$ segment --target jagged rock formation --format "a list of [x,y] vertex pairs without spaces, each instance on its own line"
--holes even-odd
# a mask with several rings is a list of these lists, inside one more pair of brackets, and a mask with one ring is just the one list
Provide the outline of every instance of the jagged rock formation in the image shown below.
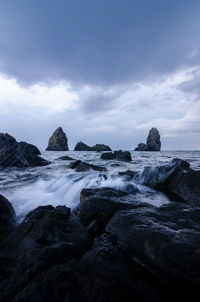
[[36,146],[23,142],[17,142],[15,138],[10,135],[6,133],[7,134],[0,133],[0,166],[5,167],[11,167],[15,166],[19,168],[30,167],[41,166],[50,164],[49,163],[49,162],[39,156],[40,152]]
[[195,205],[200,205],[200,171],[196,171],[191,169],[189,163],[181,159],[175,158],[169,164],[161,165],[154,167],[146,167],[141,174],[139,173],[135,175],[134,180],[147,186],[151,187],[155,189],[163,192],[167,195],[173,200],[181,201],[184,202],[188,202]]
[[100,152],[105,151],[111,151],[111,148],[109,146],[102,144],[96,144],[95,146],[91,147],[86,144],[85,144],[82,142],[78,142],[75,147],[74,150],[75,151],[96,151]]
[[46,151],[68,151],[68,140],[66,135],[61,127],[60,127],[55,130],[55,131],[49,139],[48,148],[47,146]]
[[161,147],[160,136],[159,132],[156,128],[152,128],[149,132],[147,139],[147,140],[146,144],[142,143],[138,144],[138,147],[134,149],[136,150],[134,151],[160,151]]
[[[64,302],[96,301],[100,302],[109,301],[117,302],[124,301],[149,301],[153,302],[180,301],[189,301],[193,295],[199,301],[200,259],[199,247],[200,229],[200,204],[191,202],[190,198],[193,193],[200,198],[199,183],[200,175],[190,169],[188,163],[176,158],[168,167],[155,169],[155,179],[152,173],[145,172],[146,185],[155,186],[164,182],[167,175],[167,185],[170,177],[175,173],[177,181],[180,185],[177,190],[185,194],[185,188],[181,184],[185,172],[190,194],[185,195],[187,203],[174,202],[158,207],[137,200],[137,195],[110,188],[84,189],[81,192],[79,209],[74,214],[66,206],[41,206],[30,212],[21,224],[9,230],[9,235],[5,236],[4,228],[0,227],[0,238],[3,238],[0,244],[0,301],[31,302],[39,301]],[[7,199],[1,204],[2,196],[0,196],[0,220],[2,213],[6,224],[13,221],[13,210]],[[129,172],[130,176],[135,176]]]
[[114,151],[114,153],[110,152],[103,153],[101,156],[101,159],[108,160],[112,160],[114,159],[122,161],[130,161],[132,160],[131,155],[129,151],[125,151],[119,150],[118,151]]

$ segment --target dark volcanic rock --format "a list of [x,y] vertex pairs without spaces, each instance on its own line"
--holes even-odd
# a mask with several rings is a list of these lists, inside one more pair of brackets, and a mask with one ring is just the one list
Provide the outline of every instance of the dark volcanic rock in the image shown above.
[[152,128],[149,132],[147,139],[147,140],[146,144],[142,143],[138,144],[138,147],[134,149],[136,150],[134,151],[160,151],[161,147],[160,136],[159,132],[156,128]]
[[147,143],[146,141],[147,146],[150,151],[160,151],[161,147],[160,136],[159,132],[156,128],[152,128],[149,132],[149,134],[147,138]]
[[[0,301],[27,302],[44,301],[57,302],[75,301],[79,302],[96,301],[100,302],[143,301],[157,302],[178,301],[189,301],[193,296],[199,301],[200,269],[200,250],[199,246],[200,230],[200,207],[193,206],[181,203],[171,203],[158,208],[154,206],[134,201],[134,196],[121,191],[110,188],[103,188],[99,189],[82,189],[80,206],[77,215],[70,213],[70,209],[63,206],[54,207],[50,206],[39,207],[27,215],[25,219],[0,245]],[[186,163],[176,160],[177,166],[188,169]]]
[[20,152],[21,153],[24,155],[28,154],[41,155],[41,153],[37,147],[31,144],[29,144],[25,142],[19,142],[18,145],[18,149]]
[[0,242],[5,239],[6,239],[9,234],[13,231],[16,222],[16,218],[14,210],[12,206],[8,200],[3,196],[0,193]]
[[18,143],[15,139],[15,138],[6,133],[6,134],[1,133],[0,136],[0,166],[7,167],[11,167],[15,166],[19,168],[30,167],[41,166],[50,164],[49,163],[49,162],[37,155],[40,151],[33,145],[22,142]]
[[79,160],[76,161],[71,163],[70,162],[69,168],[74,169],[76,169],[76,172],[82,172],[87,171],[91,169],[97,171],[107,171],[107,169],[106,168],[91,164],[86,163]]
[[125,151],[119,150],[120,151],[116,151],[114,152],[115,156],[116,161],[117,160],[126,161],[130,161],[132,160],[131,155],[129,151]]
[[[69,263],[78,258],[83,254],[87,246],[87,233],[77,218],[71,213],[69,209],[63,206],[59,206],[55,208],[51,206],[39,207],[28,214],[22,224],[17,227],[14,232],[10,235],[9,240],[3,242],[1,246],[0,253],[0,301],[10,301],[16,297],[15,301],[26,301],[29,291],[25,288],[31,288],[31,292],[35,291],[38,285],[38,278],[41,286],[46,283],[46,287],[40,288],[41,291],[37,301],[53,301],[50,299],[46,299],[49,295],[48,291],[50,282],[54,278],[48,271],[57,266],[57,273],[58,275],[60,265],[64,263]],[[38,293],[34,292],[34,299],[30,297],[31,301],[35,301]],[[57,279],[55,286],[62,280]],[[48,276],[43,277],[46,271]]]
[[149,150],[146,144],[145,143],[141,143],[137,145],[139,146],[136,148],[135,147],[135,151],[149,151]]
[[84,226],[89,226],[92,221],[97,221],[98,225],[98,229],[101,230],[112,216],[118,211],[124,209],[128,209],[133,208],[133,205],[129,203],[124,201],[120,201],[120,199],[128,194],[119,190],[108,188],[102,188],[100,189],[84,189],[81,191],[80,202],[79,213],[79,217]]
[[67,161],[70,160],[75,160],[75,159],[68,156],[61,156],[63,157],[59,157],[59,158],[55,160],[63,160]]
[[115,159],[115,157],[114,153],[110,152],[106,152],[106,153],[101,154],[101,159],[107,160],[111,160]]
[[172,160],[169,164],[152,167],[146,167],[142,173],[135,176],[135,180],[145,185],[152,187],[165,193],[171,197],[173,201],[174,200],[192,203],[195,204],[200,205],[200,171],[195,171],[189,168],[190,164],[183,160],[177,158]]
[[68,140],[65,133],[64,133],[62,128],[60,127],[58,128],[57,128],[50,138],[49,140],[48,147],[45,149],[48,151],[68,151]]
[[93,151],[101,151],[99,152],[106,151],[111,151],[111,149],[108,145],[100,144],[96,144],[96,145],[92,147]]
[[93,147],[87,146],[89,145],[82,143],[84,142],[78,142],[75,147],[74,150],[75,151],[93,151],[92,148]]
[[68,167],[72,169],[75,169],[81,162],[81,160],[77,160],[74,162],[70,163]]
[[169,295],[177,295],[181,297],[188,296],[193,292],[197,292],[200,280],[200,259],[199,246],[200,224],[199,225],[200,212],[200,208],[193,208],[180,204],[173,203],[163,206],[157,209],[152,207],[147,210],[142,208],[131,210],[122,211],[115,214],[115,215],[109,223],[106,230],[116,242],[121,251],[134,262],[136,261],[141,264],[150,272],[152,272],[157,279],[157,285],[161,287]]
[[125,151],[119,150],[118,151],[114,151],[114,153],[110,152],[103,153],[101,156],[101,159],[108,160],[112,160],[114,159],[122,161],[130,161],[132,160],[131,155],[129,151]]

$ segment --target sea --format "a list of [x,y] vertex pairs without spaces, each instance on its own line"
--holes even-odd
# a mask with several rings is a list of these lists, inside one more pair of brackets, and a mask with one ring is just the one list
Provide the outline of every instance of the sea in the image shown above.
[[[164,194],[154,190],[133,179],[128,179],[124,176],[119,174],[119,172],[130,170],[141,174],[145,167],[149,166],[154,167],[168,163],[174,158],[179,158],[185,160],[190,163],[192,169],[196,170],[200,170],[200,151],[173,151],[145,152],[131,151],[132,161],[128,162],[113,160],[102,160],[100,152],[71,151],[63,152],[43,151],[41,156],[52,163],[47,166],[21,169],[17,168],[0,168],[0,193],[10,201],[15,210],[19,223],[24,218],[27,213],[39,206],[50,205],[56,206],[59,205],[65,205],[73,210],[77,208],[80,202],[80,193],[83,188],[99,188],[108,187],[118,189],[132,194],[136,194],[138,201],[150,203],[158,207],[169,202],[168,197]],[[60,157],[66,155],[75,159],[99,166],[106,167],[107,172],[100,172],[92,170],[84,172],[78,172],[68,167],[71,161],[56,160]]]

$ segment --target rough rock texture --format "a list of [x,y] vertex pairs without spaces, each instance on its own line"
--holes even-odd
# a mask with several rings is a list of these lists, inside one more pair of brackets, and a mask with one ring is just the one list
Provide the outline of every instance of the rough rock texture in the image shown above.
[[161,147],[160,136],[159,132],[156,128],[152,128],[149,132],[147,139],[147,140],[146,144],[142,143],[138,144],[138,147],[134,150],[137,151],[160,151]]
[[74,169],[76,169],[76,172],[83,172],[87,171],[91,169],[97,171],[107,171],[107,169],[106,168],[91,164],[83,162],[79,160],[76,161],[71,163],[70,162],[69,168]]
[[[70,214],[70,210],[62,205],[55,208],[51,206],[45,206],[37,208],[28,214],[25,219],[15,230],[11,235],[8,240],[4,241],[0,248],[0,301],[24,301],[29,297],[29,289],[26,292],[26,288],[31,288],[30,291],[33,291],[35,297],[30,297],[31,301],[53,301],[45,298],[49,296],[48,290],[49,286],[47,279],[50,278],[52,283],[53,274],[51,272],[57,264],[56,270],[58,274],[60,265],[64,263],[68,264],[73,263],[74,259],[77,259],[84,253],[87,246],[87,233],[76,216]],[[36,289],[40,282],[40,297],[36,299],[37,296]],[[63,282],[58,278],[53,287],[56,287],[56,283]],[[49,276],[44,277],[45,274]],[[39,281],[37,279],[39,275]]]
[[149,132],[149,134],[147,138],[147,143],[146,141],[147,146],[150,151],[160,151],[161,147],[160,136],[159,132],[156,128],[152,128]]
[[131,155],[129,151],[125,151],[119,150],[118,151],[114,151],[114,153],[110,152],[103,153],[101,156],[101,159],[108,160],[112,160],[114,159],[122,161],[132,161]]
[[0,133],[0,166],[5,167],[11,167],[15,166],[19,168],[30,167],[40,166],[47,165],[50,163],[36,154],[39,154],[39,150],[34,145],[28,144],[24,142],[20,142],[18,143],[15,138],[10,135],[6,133],[7,134]]
[[0,242],[3,240],[13,231],[16,221],[15,213],[13,208],[9,201],[3,196],[0,193]]
[[57,128],[50,138],[49,140],[48,147],[45,149],[48,151],[68,151],[68,140],[65,133],[64,133],[62,128],[60,127],[58,128]]
[[96,144],[95,146],[91,147],[86,144],[85,144],[82,142],[78,142],[75,147],[74,150],[75,151],[100,151],[98,152],[105,151],[111,151],[110,147],[106,145],[102,144]]
[[191,169],[189,163],[181,159],[175,158],[168,164],[158,166],[154,167],[146,167],[142,173],[135,174],[135,180],[143,184],[154,188],[165,193],[169,196],[174,200],[200,205],[200,171],[195,171]]
[[31,144],[29,144],[25,142],[20,142],[19,141],[18,146],[19,151],[25,155],[25,154],[30,153],[37,155],[41,155],[41,153],[37,147]]
[[[62,206],[55,207],[49,206],[39,207],[29,213],[24,220],[0,245],[0,301],[25,302],[45,301],[56,302],[82,302],[95,301],[99,302],[144,301],[158,302],[177,301],[190,301],[192,296],[198,301],[200,297],[199,289],[200,283],[200,250],[199,246],[200,230],[200,207],[176,202],[158,207],[136,201],[136,196],[110,188],[102,188],[100,189],[84,189],[81,193],[81,200],[77,215],[71,213],[69,208]],[[179,161],[180,166],[187,166]]]

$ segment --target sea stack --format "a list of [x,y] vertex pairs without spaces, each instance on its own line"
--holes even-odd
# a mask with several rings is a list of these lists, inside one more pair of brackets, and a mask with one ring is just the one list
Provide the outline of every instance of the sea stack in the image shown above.
[[146,144],[142,143],[138,144],[138,147],[134,149],[136,150],[134,151],[160,151],[161,147],[160,135],[158,130],[156,129],[158,128],[152,128],[149,132],[147,139]]
[[46,151],[68,151],[68,140],[66,135],[61,127],[60,127],[55,130],[55,131],[49,139],[48,148],[47,146]]

